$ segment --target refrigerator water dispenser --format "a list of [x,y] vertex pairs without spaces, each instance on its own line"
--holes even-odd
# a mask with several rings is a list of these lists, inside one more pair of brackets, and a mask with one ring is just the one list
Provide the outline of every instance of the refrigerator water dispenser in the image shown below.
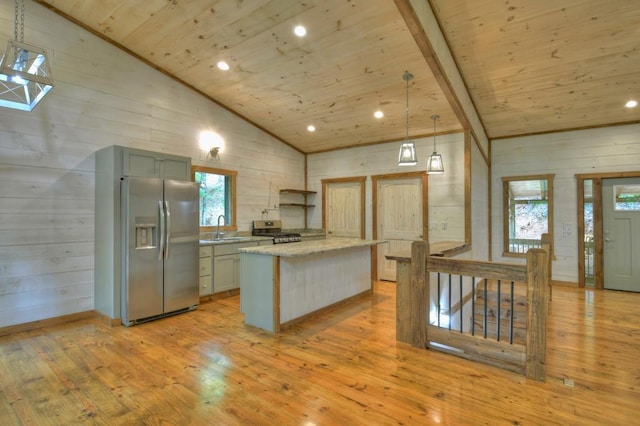
[[137,220],[135,226],[136,230],[135,235],[136,236],[135,247],[137,249],[142,249],[155,248],[157,245],[157,240],[156,233],[157,223],[140,223],[139,224]]

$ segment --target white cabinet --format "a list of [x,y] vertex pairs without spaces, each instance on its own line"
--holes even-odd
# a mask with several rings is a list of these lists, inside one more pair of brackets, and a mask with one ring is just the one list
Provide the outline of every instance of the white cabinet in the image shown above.
[[214,292],[216,293],[239,288],[239,271],[240,255],[239,254],[231,254],[216,256],[214,258]]
[[200,249],[199,274],[199,292],[200,296],[208,295],[213,292],[212,259],[212,255],[213,251],[211,246],[201,246]]
[[256,246],[260,245],[260,241],[253,241],[249,242],[230,243],[213,246],[213,293],[217,293],[230,290],[239,289],[240,285],[240,248]]
[[190,180],[190,173],[191,163],[190,158],[176,156],[129,148],[122,149],[123,175],[128,176],[154,177],[181,180]]
[[272,239],[261,241],[252,241],[228,243],[209,245],[200,247],[200,297],[231,290],[239,289],[240,285],[240,258],[239,249],[245,247],[272,244]]

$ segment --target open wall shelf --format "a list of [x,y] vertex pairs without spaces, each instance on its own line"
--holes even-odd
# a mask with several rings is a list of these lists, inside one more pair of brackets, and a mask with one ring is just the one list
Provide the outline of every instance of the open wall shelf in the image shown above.
[[282,194],[298,194],[304,197],[304,203],[280,203],[279,206],[282,207],[289,207],[310,208],[315,207],[315,205],[307,203],[307,196],[316,194],[316,191],[312,191],[293,189],[281,189],[280,192]]
[[306,195],[311,195],[316,194],[316,191],[301,190],[293,189],[282,189],[281,188],[280,193],[290,193]]

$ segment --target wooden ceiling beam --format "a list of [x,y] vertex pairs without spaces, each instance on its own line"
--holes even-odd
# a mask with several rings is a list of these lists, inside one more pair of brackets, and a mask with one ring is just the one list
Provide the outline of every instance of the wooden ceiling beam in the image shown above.
[[462,126],[466,129],[470,130],[485,160],[489,163],[489,141],[486,131],[453,56],[429,3],[424,0],[394,0],[397,7],[435,78]]

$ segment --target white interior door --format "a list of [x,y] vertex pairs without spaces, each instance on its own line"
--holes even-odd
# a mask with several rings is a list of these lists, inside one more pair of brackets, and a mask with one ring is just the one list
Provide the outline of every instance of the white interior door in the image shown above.
[[410,252],[412,240],[422,240],[423,221],[422,178],[418,177],[387,179],[377,181],[377,240],[387,240],[388,244],[381,244],[377,246],[377,260],[378,280],[396,281],[396,262],[388,260],[384,256],[390,253],[397,253]]
[[326,186],[326,203],[325,207],[326,221],[325,227],[326,227],[327,236],[360,238],[362,234],[362,188],[363,182],[359,181],[347,181],[343,182],[329,182]]
[[603,179],[603,188],[604,280],[604,288],[610,289],[640,292],[640,202],[625,201],[625,195],[640,195],[640,178],[622,178],[620,179]]

